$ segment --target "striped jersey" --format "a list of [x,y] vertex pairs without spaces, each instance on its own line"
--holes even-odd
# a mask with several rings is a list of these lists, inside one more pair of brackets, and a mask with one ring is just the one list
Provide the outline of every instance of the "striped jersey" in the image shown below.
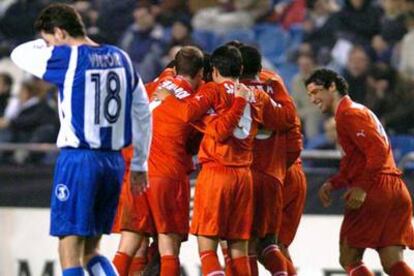
[[[127,54],[117,47],[109,45],[92,46],[88,45],[71,46],[67,45],[53,46],[47,46],[44,40],[39,39],[22,44],[14,49],[11,55],[13,61],[24,70],[57,86],[59,103],[59,115],[61,125],[57,141],[58,147],[65,147],[107,150],[118,150],[130,144],[134,135],[134,145],[146,158],[149,145],[151,123],[147,96],[142,81],[135,71]],[[140,166],[144,165],[145,160],[141,160]]]

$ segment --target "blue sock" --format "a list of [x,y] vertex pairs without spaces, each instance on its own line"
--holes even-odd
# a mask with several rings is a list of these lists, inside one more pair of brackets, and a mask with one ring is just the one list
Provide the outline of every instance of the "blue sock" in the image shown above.
[[63,276],[85,276],[84,271],[82,267],[72,267],[74,268],[70,268],[63,270]]
[[94,257],[89,261],[87,265],[87,269],[90,275],[93,276],[116,276],[119,274],[117,274],[115,269],[110,261],[106,258],[103,256],[99,255]]

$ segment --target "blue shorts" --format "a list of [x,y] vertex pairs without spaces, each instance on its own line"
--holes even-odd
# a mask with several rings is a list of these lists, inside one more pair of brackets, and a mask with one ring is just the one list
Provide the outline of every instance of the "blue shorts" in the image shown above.
[[88,237],[111,233],[112,226],[119,198],[125,166],[124,160],[119,152],[104,151],[84,149],[62,149],[57,161],[51,198],[51,220],[50,235],[59,237],[70,235],[83,236]]

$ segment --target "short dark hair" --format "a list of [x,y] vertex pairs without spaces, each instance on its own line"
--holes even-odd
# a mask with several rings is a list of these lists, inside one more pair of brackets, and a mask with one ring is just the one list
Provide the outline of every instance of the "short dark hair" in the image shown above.
[[258,74],[259,74],[262,69],[261,60],[261,55],[257,48],[250,46],[245,45],[239,48],[240,52],[241,52],[243,68],[242,76],[254,76]]
[[35,28],[38,32],[42,31],[49,34],[54,34],[54,28],[60,28],[68,32],[69,35],[73,37],[84,37],[86,34],[84,24],[78,12],[72,7],[68,5],[59,3],[57,4],[52,4],[43,9],[37,18],[35,22]]
[[240,49],[240,47],[244,46],[244,43],[238,40],[233,40],[226,42],[226,44],[224,45],[228,46],[232,46],[237,48]]
[[348,95],[348,88],[349,86],[346,80],[336,72],[332,70],[324,68],[320,68],[322,69],[316,69],[311,75],[305,82],[306,87],[307,86],[311,83],[315,83],[317,85],[321,85],[325,88],[327,89],[332,85],[330,84],[335,83],[337,91],[343,96]]
[[212,69],[211,60],[211,56],[209,53],[205,52],[204,53],[204,63],[203,76],[203,80],[207,82],[213,81],[212,80]]
[[183,46],[178,52],[175,57],[175,66],[177,74],[182,75],[187,75],[191,77],[191,78],[195,77],[198,72],[203,68],[204,64],[204,60],[202,51],[198,48],[193,46]]
[[211,56],[211,61],[212,67],[216,68],[223,77],[228,77],[237,78],[240,76],[242,67],[242,59],[240,51],[236,48],[232,46],[220,46],[219,48],[215,49]]

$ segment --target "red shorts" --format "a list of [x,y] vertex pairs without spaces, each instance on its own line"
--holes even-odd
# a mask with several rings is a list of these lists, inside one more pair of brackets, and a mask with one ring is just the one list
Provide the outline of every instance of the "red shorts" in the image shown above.
[[281,223],[283,203],[282,184],[275,178],[264,173],[254,170],[252,171],[254,187],[254,217],[252,230],[252,234],[257,237],[262,238],[269,234],[273,235],[277,235],[279,231]]
[[391,175],[380,175],[374,185],[367,192],[366,200],[358,210],[346,210],[341,230],[340,237],[341,242],[356,248],[381,248],[389,246],[406,246],[412,249],[414,248],[414,233],[412,223],[412,204],[410,195],[405,184],[399,176]]
[[253,218],[253,186],[251,173],[249,168],[237,168],[208,166],[204,165],[201,170],[197,180],[195,192],[193,217],[190,232],[195,235],[217,237],[226,240],[248,240],[250,237]]
[[288,170],[286,176],[285,182],[283,188],[283,210],[281,226],[279,233],[278,238],[281,243],[287,247],[291,244],[296,234],[303,211],[305,206],[307,186],[306,177],[303,171],[301,163],[297,162],[292,165]]
[[150,208],[157,232],[160,233],[172,233],[181,234],[187,236],[189,231],[189,215],[190,193],[190,186],[188,177],[186,176],[181,180],[176,180],[163,177],[159,177],[151,176],[149,179],[149,190],[146,192]]
[[145,193],[139,196],[134,196],[131,191],[130,182],[130,173],[129,166],[127,166],[123,181],[117,212],[114,223],[112,231],[116,233],[125,230],[152,235],[156,233],[155,228],[150,210],[149,203],[147,197]]
[[187,177],[182,181],[172,180],[167,178],[153,177],[149,177],[149,189],[143,195],[137,196],[133,196],[130,190],[129,173],[126,173],[122,190],[116,218],[113,229],[114,232],[125,230],[152,235],[159,233],[174,233],[181,234],[185,236],[188,234],[189,226],[189,182]]

